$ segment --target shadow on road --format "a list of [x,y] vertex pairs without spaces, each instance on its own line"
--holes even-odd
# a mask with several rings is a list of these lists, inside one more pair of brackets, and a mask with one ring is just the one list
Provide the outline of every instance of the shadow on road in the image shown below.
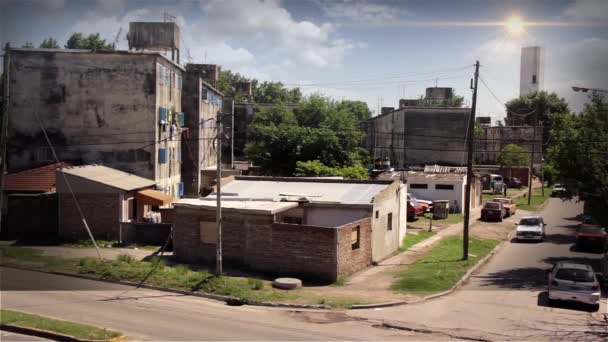
[[481,275],[474,277],[481,282],[480,287],[488,286],[496,286],[507,289],[517,289],[536,290],[545,288],[547,285],[547,277],[546,269],[531,267],[526,268],[518,268]]
[[551,264],[555,264],[559,262],[567,262],[591,265],[596,272],[601,272],[601,258],[574,257],[549,257],[542,260],[544,262]]
[[586,305],[582,303],[562,301],[556,301],[552,303],[549,302],[548,291],[543,291],[538,294],[537,301],[537,305],[539,306],[556,308],[589,312],[595,312],[596,310],[589,305]]
[[545,241],[551,243],[560,245],[567,244],[573,244],[575,241],[575,237],[571,235],[563,234],[549,234],[545,236]]

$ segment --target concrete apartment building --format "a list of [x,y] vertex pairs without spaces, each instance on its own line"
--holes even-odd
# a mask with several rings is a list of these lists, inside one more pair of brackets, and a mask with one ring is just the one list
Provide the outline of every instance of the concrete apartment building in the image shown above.
[[389,158],[392,167],[403,168],[410,166],[423,166],[429,164],[456,165],[462,165],[466,163],[465,141],[468,119],[470,115],[470,108],[437,107],[416,107],[403,107],[369,119],[362,126],[366,133],[364,144],[374,159],[382,159]]
[[[177,199],[184,190],[181,182],[182,134],[185,118],[182,112],[182,86],[185,69],[159,51],[144,50],[146,46],[137,41],[137,37],[146,37],[130,33],[130,44],[141,50],[121,51],[100,51],[57,49],[10,49],[10,92],[8,133],[8,172],[14,172],[55,162],[52,153],[46,142],[36,115],[40,118],[57,152],[59,159],[76,165],[98,163],[155,181],[158,189]],[[177,48],[175,34],[180,35],[177,26],[172,23],[159,23],[165,29],[173,29],[171,41],[153,45],[156,50],[163,46],[172,51]]]
[[535,164],[540,164],[542,159],[541,153],[543,137],[543,129],[531,126],[495,126],[491,127],[483,127],[483,134],[477,137],[474,159],[477,164],[481,164],[498,165],[497,158],[500,152],[505,147],[510,144],[516,144],[525,148],[530,152],[535,151],[533,158]]

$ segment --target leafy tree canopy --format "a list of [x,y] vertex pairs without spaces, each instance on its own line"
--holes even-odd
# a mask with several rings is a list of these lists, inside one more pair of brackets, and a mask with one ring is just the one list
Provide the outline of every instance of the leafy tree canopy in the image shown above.
[[608,102],[606,98],[597,94],[592,94],[590,103],[586,104],[582,113],[577,116],[562,112],[554,115],[551,133],[552,141],[548,157],[549,163],[555,168],[557,175],[557,181],[563,184],[568,191],[567,197],[577,195],[586,201],[595,217],[599,219],[603,224],[608,224]]
[[498,154],[497,158],[497,162],[503,167],[520,167],[529,165],[530,158],[529,151],[525,148],[516,144],[510,144],[505,146],[502,151]]
[[78,49],[103,50],[114,50],[113,44],[106,42],[106,40],[101,38],[99,33],[91,34],[85,37],[82,33],[73,33],[68,40],[64,47],[67,49]]
[[337,104],[337,109],[345,111],[351,113],[355,119],[355,120],[360,121],[364,121],[370,118],[372,113],[368,106],[366,102],[362,101],[343,100]]
[[353,166],[339,167],[328,167],[318,160],[304,162],[297,160],[296,165],[295,176],[302,177],[324,177],[339,176],[348,179],[368,179],[368,170],[360,164],[354,164]]
[[47,37],[49,38],[45,38],[39,46],[39,48],[55,49],[59,49],[60,47],[56,39],[55,39],[51,37]]
[[34,46],[32,42],[27,42],[21,46],[23,47],[21,48],[34,48]]

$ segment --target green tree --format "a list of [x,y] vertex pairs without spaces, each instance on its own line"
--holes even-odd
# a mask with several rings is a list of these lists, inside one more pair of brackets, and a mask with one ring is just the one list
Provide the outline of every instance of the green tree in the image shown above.
[[551,165],[555,168],[557,175],[557,181],[563,184],[568,191],[567,198],[577,195],[586,201],[595,217],[603,224],[608,224],[608,102],[606,98],[597,94],[593,94],[580,115],[576,116],[565,113],[559,113],[554,116],[551,134],[553,141],[552,146],[548,149],[549,153],[548,158]]
[[360,164],[356,164],[351,166],[341,167],[328,167],[318,160],[304,162],[298,160],[296,164],[295,176],[302,177],[326,177],[337,176],[349,179],[369,179],[368,170]]
[[370,118],[372,113],[368,106],[366,102],[362,101],[343,100],[337,104],[337,110],[349,112],[353,118],[357,121],[364,121]]
[[86,49],[99,51],[104,50],[114,50],[113,44],[106,42],[106,40],[101,38],[99,33],[91,34],[85,37],[82,33],[73,33],[70,37],[65,45],[65,49]]
[[[553,124],[555,115],[562,113],[569,113],[570,111],[568,104],[565,99],[561,98],[555,93],[549,93],[545,91],[539,91],[523,96],[511,100],[506,103],[506,107],[508,111],[517,115],[523,119],[525,125],[535,126],[537,123],[543,127],[543,140],[547,141],[551,141],[550,134]],[[546,146],[543,146],[543,151],[546,151]]]
[[280,82],[269,82],[265,81],[257,84],[253,97],[255,103],[276,103],[280,102],[290,104],[297,104],[302,98],[302,94],[299,88],[288,89]]
[[252,82],[252,88],[256,88],[257,80],[253,79],[249,79],[239,73],[235,73],[231,71],[226,69],[227,70],[220,70],[219,79],[217,84],[218,88],[226,97],[230,97],[234,98],[238,102],[244,102],[245,98],[241,95],[237,94],[239,83],[248,82]]
[[503,167],[521,167],[529,165],[530,158],[529,151],[525,148],[516,144],[509,144],[503,148],[501,152],[497,155],[497,162]]
[[27,42],[20,47],[24,48],[34,48],[34,46],[32,42]]
[[50,37],[46,38],[45,38],[39,46],[39,48],[55,49],[59,49],[60,47],[58,43],[54,38]]

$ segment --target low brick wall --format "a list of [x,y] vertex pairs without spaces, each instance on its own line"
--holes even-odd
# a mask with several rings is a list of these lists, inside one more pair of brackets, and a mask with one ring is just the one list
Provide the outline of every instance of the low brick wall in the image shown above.
[[[93,235],[96,239],[113,240],[118,240],[120,227],[119,218],[119,201],[118,194],[114,193],[77,193],[76,196]],[[59,196],[59,236],[65,239],[81,240],[90,238],[83,224],[82,219],[77,209],[71,194],[62,192]]]
[[[366,218],[361,220],[353,222],[343,226],[338,229],[338,275],[349,275],[365,268],[371,265],[372,261],[371,226],[371,218]],[[359,246],[357,249],[353,249],[351,237],[354,228],[359,227],[360,236],[359,241]]]
[[7,220],[3,222],[8,228],[7,232],[11,237],[18,238],[23,238],[29,240],[43,240],[51,238],[56,238],[58,234],[57,199],[57,193],[50,194],[16,194],[7,196]]
[[135,242],[142,244],[155,245],[161,246],[165,243],[171,231],[171,224],[167,224],[143,223],[135,223]]

